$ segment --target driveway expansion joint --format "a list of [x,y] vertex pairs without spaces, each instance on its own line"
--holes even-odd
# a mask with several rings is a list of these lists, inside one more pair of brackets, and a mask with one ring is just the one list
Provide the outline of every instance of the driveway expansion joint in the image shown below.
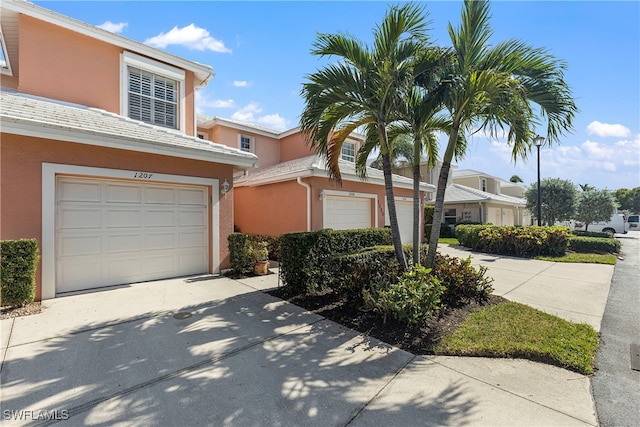
[[0,373],[3,370],[7,353],[10,346],[9,344],[10,342],[13,331],[14,324],[15,322],[15,318],[11,318],[11,325],[9,334],[5,348],[3,350],[2,355],[2,359],[0,363]]
[[536,273],[531,277],[518,285],[512,289],[502,295],[504,297],[508,299],[506,296],[510,293],[518,289],[524,285],[530,282],[534,279],[538,277],[543,273],[552,268],[554,265],[552,262],[548,267]]

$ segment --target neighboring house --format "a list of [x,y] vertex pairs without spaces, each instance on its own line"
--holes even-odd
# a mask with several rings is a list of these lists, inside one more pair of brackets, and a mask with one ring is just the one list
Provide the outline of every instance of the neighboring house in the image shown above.
[[452,183],[445,195],[445,223],[471,222],[490,223],[496,225],[531,225],[531,215],[525,207],[527,202],[524,198],[525,187],[516,183],[512,183],[485,173],[473,170],[453,170],[452,175]]
[[[457,170],[456,166],[452,165],[445,194],[444,213],[444,223],[449,224],[454,224],[462,222],[489,223],[496,225],[531,225],[531,214],[525,209],[526,203],[524,196],[526,187],[474,170]],[[428,168],[426,164],[422,164],[420,169],[422,181],[436,186],[440,171],[439,166],[434,168]],[[401,165],[395,169],[395,172],[406,177],[411,177],[413,173],[411,165]],[[431,200],[427,201],[427,204],[435,204],[435,195]]]
[[228,266],[227,236],[233,231],[233,198],[222,194],[233,180],[234,173],[253,167],[258,159],[253,153],[200,139],[196,136],[195,88],[206,85],[212,76],[211,68],[175,56],[21,0],[1,0],[1,44],[3,52],[0,111],[1,140],[0,179],[0,239],[37,238],[42,258],[37,272],[37,299],[47,299],[63,293],[112,285],[219,271]]
[[[389,224],[383,176],[382,171],[368,167],[366,180],[361,179],[355,172],[355,156],[363,139],[362,135],[354,134],[343,144],[340,168],[343,182],[341,186],[329,178],[324,159],[311,150],[299,128],[278,132],[250,124],[221,118],[210,118],[199,116],[198,133],[201,138],[213,140],[257,155],[260,168],[236,175],[234,182],[234,217],[236,227],[243,232],[270,235],[278,235],[287,232],[320,230],[325,228],[342,229],[381,227]],[[412,228],[413,184],[411,179],[396,175],[393,178],[397,214],[403,243],[410,243],[412,239]],[[423,182],[420,187],[422,200],[436,188]]]

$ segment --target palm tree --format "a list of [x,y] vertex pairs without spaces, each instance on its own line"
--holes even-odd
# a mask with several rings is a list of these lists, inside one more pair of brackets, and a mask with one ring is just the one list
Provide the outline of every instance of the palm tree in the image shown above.
[[492,33],[489,23],[489,6],[486,0],[465,0],[462,15],[462,21],[457,29],[449,23],[449,33],[452,43],[451,61],[443,81],[445,89],[444,104],[451,121],[451,130],[443,157],[437,187],[433,225],[430,238],[426,266],[433,267],[441,224],[446,186],[452,159],[465,151],[459,146],[459,134],[478,129],[484,129],[495,135],[499,129],[508,128],[507,141],[512,146],[512,159],[525,158],[531,149],[536,125],[542,124],[532,105],[536,104],[542,118],[546,118],[547,132],[546,144],[557,142],[564,131],[572,127],[573,118],[577,110],[569,88],[564,79],[565,63],[550,55],[546,50],[532,47],[520,41],[510,40],[492,46],[488,43]]
[[511,179],[510,177],[510,182],[515,183],[522,183],[524,182],[521,177],[520,177],[517,175],[512,175]]
[[[307,76],[308,81],[303,85],[302,94],[306,104],[301,116],[301,128],[306,134],[311,145],[316,151],[325,155],[330,176],[341,184],[339,161],[343,142],[355,130],[362,127],[365,131],[365,147],[377,146],[383,159],[383,171],[392,236],[396,257],[402,268],[408,267],[402,248],[396,212],[392,180],[391,149],[387,133],[388,126],[399,119],[405,96],[413,83],[413,71],[416,57],[423,49],[427,42],[426,25],[422,8],[411,4],[398,7],[391,7],[381,24],[376,27],[373,47],[362,46],[359,41],[345,34],[319,34],[312,50],[313,55],[338,57],[339,61]],[[362,176],[366,175],[366,169],[359,160],[357,170]]]

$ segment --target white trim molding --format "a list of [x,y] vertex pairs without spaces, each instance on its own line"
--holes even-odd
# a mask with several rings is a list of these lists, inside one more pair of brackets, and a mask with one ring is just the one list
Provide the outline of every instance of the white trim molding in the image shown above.
[[[56,254],[55,250],[56,232],[55,216],[56,210],[56,177],[60,175],[72,175],[91,178],[125,180],[132,181],[142,181],[134,177],[139,171],[89,167],[64,164],[42,163],[42,238],[41,245],[42,291],[41,295],[42,299],[56,298]],[[211,221],[209,225],[211,242],[210,259],[212,273],[220,273],[220,238],[219,221],[220,217],[219,196],[219,180],[215,179],[156,173],[151,171],[151,178],[144,179],[144,183],[155,182],[164,184],[168,183],[204,186],[210,187]]]

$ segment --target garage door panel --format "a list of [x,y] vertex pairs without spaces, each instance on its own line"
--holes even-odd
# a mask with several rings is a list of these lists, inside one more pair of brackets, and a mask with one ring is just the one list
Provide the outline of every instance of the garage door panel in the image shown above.
[[126,252],[140,252],[143,248],[143,236],[140,234],[131,234],[127,235],[111,235],[105,236],[106,245],[105,252],[108,254],[112,254]]
[[155,204],[166,204],[171,205],[175,204],[175,193],[174,189],[170,188],[154,187],[148,187],[146,190],[146,203]]
[[136,186],[126,185],[106,185],[106,194],[105,201],[108,203],[129,203],[138,204],[142,202],[142,189]]
[[60,239],[60,244],[58,249],[60,257],[87,255],[96,255],[101,253],[101,235],[89,235],[87,236],[70,236]]
[[101,201],[101,186],[96,183],[65,182],[58,186],[58,198],[59,202],[72,201],[93,202],[97,203]]
[[155,210],[151,210],[146,212],[146,225],[149,227],[174,227],[175,223],[175,211],[164,210],[164,211]]
[[207,272],[209,268],[209,239],[208,190],[204,187],[192,187],[171,184],[125,183],[99,179],[63,177],[57,179],[57,195],[66,199],[57,199],[56,222],[56,289],[58,293]]
[[102,221],[102,213],[100,209],[82,209],[66,207],[62,207],[59,211],[58,215],[59,221],[59,228],[64,229],[100,229]]
[[181,227],[190,226],[199,226],[204,227],[206,224],[206,219],[203,211],[198,210],[193,212],[185,211],[179,212],[179,221],[178,225]]
[[182,205],[196,205],[201,206],[206,204],[206,192],[201,189],[179,189],[179,203]]
[[164,234],[151,234],[146,236],[146,250],[158,250],[171,249],[176,246],[175,235],[174,233],[168,233]]

